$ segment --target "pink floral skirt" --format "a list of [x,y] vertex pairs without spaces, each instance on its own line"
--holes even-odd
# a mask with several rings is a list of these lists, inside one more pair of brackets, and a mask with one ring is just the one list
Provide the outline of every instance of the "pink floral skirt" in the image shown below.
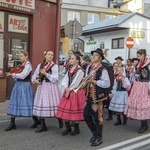
[[70,95],[68,99],[65,96],[65,92],[64,92],[59,105],[57,110],[56,117],[59,118],[64,119],[62,120],[75,121],[80,121],[84,120],[83,115],[84,108],[85,104],[86,96],[85,98],[85,93],[83,89],[82,89],[76,93],[73,91],[70,93]]
[[150,95],[148,93],[148,82],[134,82],[133,85],[129,98],[127,102],[126,109],[125,107],[125,112],[124,112],[127,116],[127,117],[135,119],[140,120],[150,119]]

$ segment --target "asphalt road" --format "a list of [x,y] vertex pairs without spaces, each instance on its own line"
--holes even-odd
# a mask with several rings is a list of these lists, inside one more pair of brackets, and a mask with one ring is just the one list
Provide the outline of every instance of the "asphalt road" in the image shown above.
[[[91,147],[89,141],[90,137],[91,139],[91,134],[85,123],[83,122],[80,123],[80,128],[81,132],[79,135],[73,136],[69,135],[65,136],[62,136],[61,133],[63,129],[59,129],[58,127],[58,123],[57,119],[53,118],[48,118],[46,119],[46,123],[48,128],[48,132],[37,133],[33,132],[35,131],[34,129],[30,129],[30,127],[32,123],[32,119],[30,118],[18,118],[16,121],[17,128],[18,129],[7,132],[3,130],[8,126],[9,122],[6,120],[1,120],[0,123],[0,150],[128,150],[132,149],[141,150],[149,150],[150,148],[150,144],[149,146],[150,140],[150,130],[149,130],[144,134],[140,135],[137,133],[140,123],[139,121],[131,120],[129,118],[127,125],[125,126],[122,125],[117,127],[112,124],[116,121],[116,117],[114,115],[114,119],[111,121],[105,121],[104,124],[103,140],[103,144],[97,147]],[[104,114],[105,120],[107,116],[107,112],[105,109]]]
[[[95,147],[91,147],[89,141],[92,135],[84,122],[80,122],[80,131],[81,131],[79,135],[73,136],[68,135],[66,136],[62,136],[61,133],[64,130],[58,128],[58,123],[57,119],[53,118],[48,118],[46,119],[46,123],[49,131],[40,133],[34,133],[35,129],[30,129],[30,127],[33,123],[31,118],[17,118],[16,122],[17,128],[18,129],[6,132],[3,130],[8,126],[9,122],[9,116],[6,115],[6,110],[8,103],[7,101],[6,103],[0,104],[0,150],[150,150],[150,129],[142,135],[137,133],[137,131],[140,125],[140,121],[132,120],[128,119],[128,121],[127,125],[123,126],[123,125],[117,127],[113,125],[116,120],[116,116],[114,116],[112,121],[104,121],[103,141],[102,145]],[[107,110],[104,110],[104,119],[108,118],[107,117]],[[62,65],[59,70],[62,71]],[[149,125],[150,127],[150,122]]]

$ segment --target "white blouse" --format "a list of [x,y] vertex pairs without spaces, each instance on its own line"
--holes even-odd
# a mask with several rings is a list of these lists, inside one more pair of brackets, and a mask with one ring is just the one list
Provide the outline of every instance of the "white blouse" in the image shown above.
[[96,85],[103,88],[109,88],[110,86],[110,80],[108,72],[105,68],[104,70],[103,68],[102,73],[100,80],[98,80],[96,81]]
[[[47,73],[46,77],[50,82],[54,83],[58,81],[58,65],[56,64],[51,68],[52,72],[51,74]],[[36,69],[33,75],[31,80],[32,82],[33,84],[34,82],[38,76],[40,72],[40,68],[41,64],[39,64]]]
[[28,61],[27,61],[22,72],[20,73],[13,73],[12,76],[13,78],[18,79],[24,79],[29,75],[32,70],[32,67],[30,62]]
[[[77,88],[82,80],[84,76],[84,73],[82,69],[79,69],[76,74],[72,82],[69,87],[71,91]],[[61,83],[64,88],[67,88],[69,84],[69,81],[68,72],[67,72],[62,81],[62,83]]]

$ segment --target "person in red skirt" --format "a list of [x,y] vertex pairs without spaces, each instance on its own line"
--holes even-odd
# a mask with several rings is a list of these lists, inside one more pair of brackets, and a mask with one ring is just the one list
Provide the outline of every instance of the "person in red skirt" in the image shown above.
[[[72,134],[70,135],[75,135],[79,134],[80,130],[79,129],[79,125],[78,121],[84,121],[83,114],[85,103],[85,94],[83,89],[79,90],[76,94],[74,91],[79,85],[83,78],[84,74],[84,72],[80,66],[80,56],[76,54],[75,54],[71,56],[70,62],[72,66],[68,71],[65,76],[62,82],[62,83],[65,88],[65,90],[61,99],[57,110],[56,117],[61,119],[65,120],[65,124],[66,128],[65,129],[62,133],[62,135],[67,135],[70,131],[71,133]],[[70,121],[75,122],[74,129],[72,132],[71,131],[70,122]]]

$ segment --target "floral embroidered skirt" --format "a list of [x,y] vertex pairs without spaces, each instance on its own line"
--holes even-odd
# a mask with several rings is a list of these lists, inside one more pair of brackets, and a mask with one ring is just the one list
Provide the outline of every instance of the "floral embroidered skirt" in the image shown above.
[[17,81],[14,86],[11,94],[9,107],[8,108],[8,115],[18,116],[23,117],[28,117],[33,115],[33,108],[34,94],[32,89],[31,84],[30,82]]
[[148,93],[148,82],[134,82],[133,85],[128,101],[126,107],[125,112],[124,112],[127,116],[127,117],[139,120],[150,119],[150,95]]
[[115,91],[113,95],[112,99],[109,106],[109,110],[111,110],[115,112],[124,112],[128,98],[128,92],[126,91]]
[[64,120],[73,121],[80,121],[84,120],[83,115],[83,111],[84,111],[86,96],[85,98],[85,93],[83,89],[82,89],[76,93],[73,91],[70,93],[70,95],[68,99],[65,96],[65,92],[64,92],[59,105],[58,108],[56,116],[58,118],[60,118]]
[[33,114],[34,116],[41,117],[55,117],[55,116],[57,109],[60,99],[60,95],[61,96],[59,91],[58,84],[56,83],[47,82],[43,81],[41,85],[38,86],[35,97],[34,101]]

